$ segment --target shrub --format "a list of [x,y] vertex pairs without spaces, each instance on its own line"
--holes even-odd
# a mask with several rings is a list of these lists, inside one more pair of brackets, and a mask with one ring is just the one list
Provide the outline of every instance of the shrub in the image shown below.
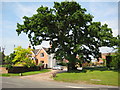
[[110,64],[110,66],[114,68],[115,69],[119,69],[120,65],[120,57],[119,59],[117,55],[113,55],[115,56],[112,56],[112,60]]
[[14,51],[13,53],[12,53],[9,55],[4,57],[4,58],[6,64],[10,64],[11,65],[15,63],[11,61],[14,59],[15,55]]
[[10,69],[14,67],[13,66],[9,64],[7,66],[6,64],[6,69]]

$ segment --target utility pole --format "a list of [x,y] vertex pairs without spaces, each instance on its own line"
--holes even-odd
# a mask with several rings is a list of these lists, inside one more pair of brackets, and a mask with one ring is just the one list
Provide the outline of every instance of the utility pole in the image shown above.
[[15,45],[14,43],[14,47],[15,49]]
[[1,45],[0,48],[0,53],[2,50],[1,49]]
[[5,48],[5,47],[2,47],[2,51],[4,54]]

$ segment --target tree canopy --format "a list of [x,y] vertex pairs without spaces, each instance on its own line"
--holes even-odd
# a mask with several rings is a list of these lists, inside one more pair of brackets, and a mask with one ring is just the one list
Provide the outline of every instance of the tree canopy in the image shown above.
[[32,56],[31,57],[32,51],[31,53],[32,49],[29,48],[25,49],[20,46],[18,46],[18,47],[13,50],[15,50],[14,57],[12,61],[12,63],[17,64],[21,64],[28,67],[34,66],[35,64],[31,58]]
[[71,69],[75,69],[75,63],[79,60],[75,57],[78,56],[79,56],[82,61],[90,61],[92,56],[96,58],[99,58],[100,56],[99,47],[106,46],[110,47],[114,46],[115,42],[115,38],[113,37],[111,28],[110,27],[109,29],[107,24],[102,25],[100,22],[93,22],[93,18],[94,18],[91,14],[87,13],[85,8],[82,8],[80,4],[74,1],[70,2],[68,1],[64,1],[66,2],[54,2],[54,4],[53,8],[52,8],[41,6],[37,9],[37,14],[35,14],[31,17],[24,16],[23,18],[24,20],[24,25],[17,23],[17,27],[16,32],[17,30],[18,36],[22,32],[27,34],[30,41],[33,46],[35,45],[39,45],[43,42],[41,41],[50,41],[50,44],[52,44],[52,48],[50,48],[49,52],[51,53],[55,53],[55,58],[58,59],[62,59],[64,58],[69,60],[69,68]]

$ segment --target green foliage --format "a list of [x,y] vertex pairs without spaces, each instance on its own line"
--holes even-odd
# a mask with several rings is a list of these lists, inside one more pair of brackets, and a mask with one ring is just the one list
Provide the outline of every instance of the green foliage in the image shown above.
[[114,68],[114,69],[118,69],[119,68],[118,64],[120,61],[117,57],[118,56],[112,56],[112,62],[111,60],[110,66]]
[[11,65],[16,63],[12,62],[13,58],[14,60],[15,55],[14,51],[13,53],[9,54],[11,55],[5,56],[4,61],[5,59],[5,63]]
[[78,3],[74,1],[70,2],[68,1],[64,1],[66,2],[54,2],[54,4],[53,8],[44,7],[42,6],[37,9],[37,14],[35,14],[31,17],[24,16],[23,18],[24,20],[24,24],[22,25],[18,23],[17,22],[17,27],[16,32],[17,30],[18,36],[22,32],[27,34],[30,41],[33,46],[35,45],[39,45],[43,42],[41,41],[50,41],[50,44],[52,44],[52,48],[50,48],[49,53],[55,53],[55,58],[60,60],[65,58],[65,59],[69,60],[69,62],[72,70],[73,68],[74,70],[76,61],[79,61],[76,58],[77,55],[81,56],[83,61],[87,61],[91,60],[90,54],[91,55],[95,58],[99,58],[100,54],[99,51],[99,47],[106,46],[112,47],[113,46],[116,44],[116,39],[117,38],[113,37],[111,28],[110,27],[109,29],[107,24],[101,25],[101,23],[99,22],[92,22],[93,18],[94,17],[90,14],[87,14],[85,8],[81,8],[81,5]]
[[6,69],[11,69],[13,66],[11,64],[7,64],[6,67]]
[[38,67],[39,66],[43,66],[44,64],[43,63],[39,63]]
[[31,67],[35,67],[35,63],[28,57],[26,57],[22,62],[23,66],[28,67],[28,68]]
[[15,64],[21,64],[27,67],[31,67],[35,66],[35,64],[31,58],[31,53],[32,49],[28,48],[29,49],[24,49],[20,46],[19,46],[13,50],[15,50],[15,56],[13,60],[11,61]]
[[0,52],[0,64],[4,63],[5,60],[4,59],[5,56],[3,52]]
[[118,34],[117,41],[118,42],[117,46],[116,50],[117,50],[115,53],[115,55],[112,55],[112,59],[111,66],[118,70],[119,69],[120,71],[120,36]]

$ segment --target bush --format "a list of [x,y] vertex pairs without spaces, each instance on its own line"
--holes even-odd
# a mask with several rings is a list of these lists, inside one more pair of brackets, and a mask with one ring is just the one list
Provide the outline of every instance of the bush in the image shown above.
[[18,66],[14,66],[9,68],[8,69],[8,73],[20,73],[32,71],[40,71],[42,69],[37,66],[31,67]]
[[117,55],[113,55],[115,56],[112,56],[112,60],[110,64],[111,67],[113,67],[113,69],[117,69],[118,70],[120,66],[120,57],[119,59]]
[[9,64],[7,66],[6,64],[6,69],[10,69],[14,67],[13,66]]
[[38,67],[39,66],[43,66],[44,64],[43,63],[39,63]]
[[11,64],[9,65],[15,64],[11,61],[14,59],[15,55],[14,51],[13,54],[12,52],[9,56],[5,56],[4,59],[6,64]]
[[34,62],[32,62],[34,61],[29,58],[25,58],[24,61],[23,67],[24,66],[30,68],[31,67],[35,67],[36,66]]
[[4,64],[4,58],[5,56],[3,52],[0,52],[0,65],[3,64]]

